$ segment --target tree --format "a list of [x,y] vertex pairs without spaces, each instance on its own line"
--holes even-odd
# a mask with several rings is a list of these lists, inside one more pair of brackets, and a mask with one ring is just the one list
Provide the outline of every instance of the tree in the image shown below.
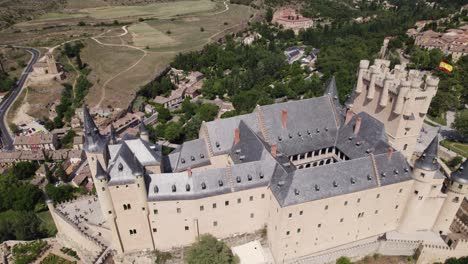
[[38,168],[38,166],[36,163],[28,162],[16,162],[11,169],[11,173],[19,180],[23,180],[28,179],[34,176],[35,172]]
[[179,122],[171,122],[169,123],[168,123],[164,131],[164,138],[169,141],[171,142],[175,142],[179,140],[181,137],[183,133],[183,128],[181,123]]
[[239,263],[238,257],[234,256],[230,248],[222,241],[218,241],[216,238],[209,234],[201,236],[199,241],[193,244],[188,251],[187,255],[186,260],[188,264],[204,264],[208,263],[227,264],[232,264]]
[[352,264],[351,260],[349,258],[345,257],[341,257],[336,260],[336,264]]
[[467,139],[468,137],[468,109],[467,109],[457,112],[453,125],[452,125],[455,130],[459,133],[461,137]]
[[66,172],[61,163],[57,165],[57,168],[55,172],[55,176],[59,179],[64,182],[67,182],[68,180],[68,176]]
[[269,7],[266,12],[266,13],[265,17],[267,22],[270,23],[271,23],[271,22],[273,18],[273,9],[270,7]]
[[75,189],[73,186],[69,185],[61,185],[57,187],[52,184],[47,184],[45,188],[45,190],[47,194],[53,201],[58,203],[73,199],[74,197],[74,193]]

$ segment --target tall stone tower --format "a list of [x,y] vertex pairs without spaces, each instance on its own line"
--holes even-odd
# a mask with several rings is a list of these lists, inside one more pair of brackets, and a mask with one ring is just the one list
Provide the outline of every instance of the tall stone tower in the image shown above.
[[445,234],[449,232],[449,229],[460,206],[465,197],[468,193],[468,160],[466,160],[458,170],[452,173],[450,178],[447,183],[447,196],[443,204],[433,228],[433,231],[441,234]]
[[404,233],[410,233],[418,230],[421,226],[421,218],[424,218],[425,203],[429,196],[433,183],[434,177],[439,169],[439,165],[437,161],[438,141],[438,135],[436,135],[419,159],[416,160],[413,171],[413,176],[414,182],[413,189],[409,197],[397,231]]
[[370,62],[364,59],[360,63],[357,84],[353,93],[355,97],[353,103],[349,106],[354,113],[366,112],[383,123],[390,143],[393,147],[401,152],[408,158],[413,154],[414,148],[430,104],[437,91],[439,79],[430,75],[425,76],[422,72],[415,70],[406,70],[404,65],[396,65],[393,69],[389,69],[390,61],[376,59],[373,65],[369,67]]
[[52,53],[51,52],[47,52],[45,55],[46,62],[48,67],[49,74],[59,74],[56,62]]
[[84,148],[89,166],[100,204],[102,213],[110,227],[113,239],[113,246],[119,253],[123,253],[123,249],[116,222],[116,213],[113,204],[111,195],[107,183],[109,178],[106,172],[103,168],[107,168],[109,160],[109,154],[107,140],[103,135],[101,135],[91,116],[86,105],[83,109],[83,115],[85,134]]

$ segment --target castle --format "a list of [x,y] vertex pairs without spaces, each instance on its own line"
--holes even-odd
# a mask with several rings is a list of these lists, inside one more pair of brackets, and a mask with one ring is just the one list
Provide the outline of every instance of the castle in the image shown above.
[[[353,252],[371,252],[371,246],[383,254],[412,254],[418,249],[423,264],[468,252],[468,241],[451,237],[451,225],[468,190],[468,171],[461,167],[448,178],[440,171],[437,158],[438,140],[436,136],[414,163],[410,159],[424,118],[432,98],[437,93],[438,79],[412,70],[408,72],[401,64],[390,70],[388,61],[378,60],[369,68],[369,61],[361,61],[356,88],[346,108],[340,104],[335,80],[331,81],[322,97],[256,107],[252,113],[202,124],[198,139],[186,142],[167,156],[163,156],[161,146],[150,143],[144,123],[140,128],[140,138],[125,137],[119,140],[112,131],[109,136],[101,135],[88,110],[84,108],[85,143],[84,147],[98,197],[85,202],[63,204],[54,208],[52,201],[48,202],[60,237],[84,251],[95,252],[100,259],[111,251],[118,255],[157,249],[164,250],[190,245],[202,234],[209,233],[220,238],[267,229],[268,245],[276,263],[323,263]],[[294,262],[311,256],[306,262]],[[81,209],[85,213],[71,216]],[[357,243],[359,248],[349,248]]]

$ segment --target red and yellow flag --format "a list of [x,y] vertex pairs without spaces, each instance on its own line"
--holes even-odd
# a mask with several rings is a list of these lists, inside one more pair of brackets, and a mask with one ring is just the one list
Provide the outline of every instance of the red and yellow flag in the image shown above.
[[448,73],[451,73],[453,70],[453,66],[451,65],[447,62],[443,60],[441,60],[439,66],[439,70],[442,70]]

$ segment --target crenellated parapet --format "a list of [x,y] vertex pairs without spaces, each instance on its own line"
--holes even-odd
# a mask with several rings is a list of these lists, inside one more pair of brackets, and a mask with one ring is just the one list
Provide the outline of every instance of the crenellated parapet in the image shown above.
[[[378,105],[383,108],[392,107],[392,112],[397,115],[409,116],[419,114],[426,114],[432,99],[435,95],[438,87],[439,79],[424,72],[417,70],[407,70],[405,65],[396,65],[390,69],[390,61],[377,59],[372,66],[368,60],[361,60],[359,67],[358,78],[355,92],[358,96],[364,92],[366,101],[378,100]],[[381,97],[377,98],[378,94]]]

